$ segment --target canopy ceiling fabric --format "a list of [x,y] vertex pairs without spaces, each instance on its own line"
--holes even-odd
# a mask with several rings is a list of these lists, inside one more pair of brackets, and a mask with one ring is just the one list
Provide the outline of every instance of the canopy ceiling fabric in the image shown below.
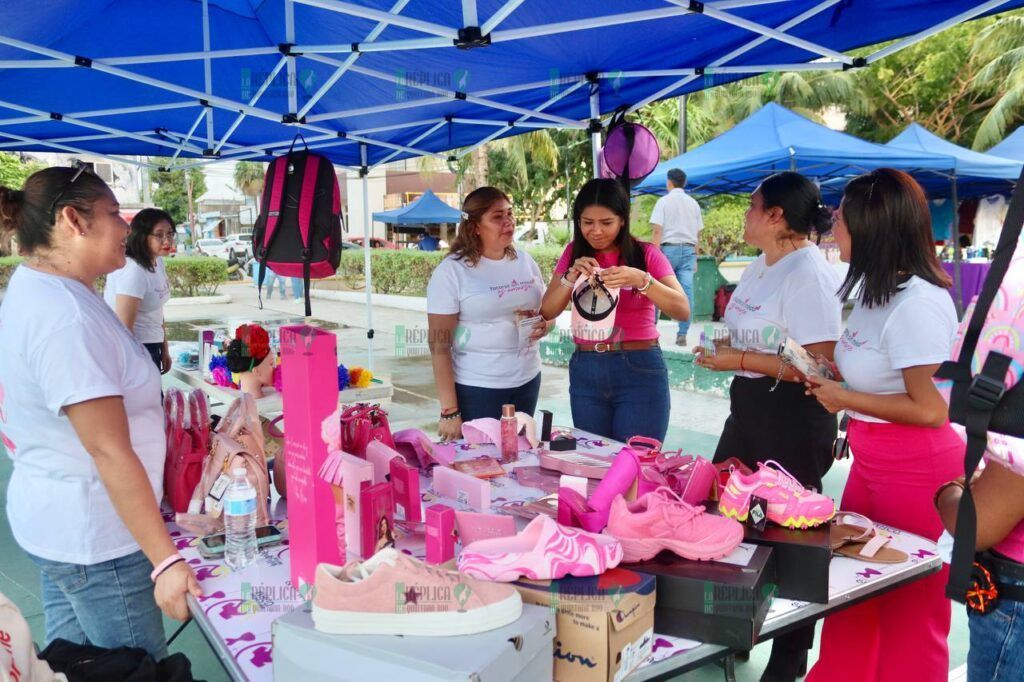
[[680,167],[687,175],[687,191],[695,194],[752,193],[763,179],[772,173],[793,170],[822,182],[861,173],[878,167],[893,167],[915,172],[946,172],[954,166],[954,159],[948,156],[879,145],[827,128],[774,103],[769,103],[730,130],[689,152],[663,162],[640,184],[633,189],[634,193],[664,194],[668,170]]
[[[963,198],[1010,193],[1020,175],[1024,162],[974,151],[944,140],[917,123],[913,123],[884,146],[889,148],[930,153],[952,157],[954,162],[957,197]],[[949,197],[952,193],[951,178],[923,175],[917,178],[932,198]]]
[[[416,155],[436,155],[538,127],[588,127],[589,122],[616,110],[758,74],[796,68],[833,69],[863,65],[957,22],[1024,5],[1024,0],[720,0],[704,3],[681,0],[632,0],[628,3],[524,0],[215,0],[39,0],[0,5],[0,149],[122,155],[169,156],[266,160],[285,151],[297,131],[337,165],[360,168]],[[857,62],[843,51],[906,36],[905,40]]]
[[1001,142],[988,150],[987,154],[1020,161],[1024,161],[1024,126],[1020,126]]
[[427,189],[420,197],[413,202],[400,208],[387,211],[373,213],[373,219],[378,222],[402,225],[417,225],[447,223],[460,223],[462,212],[451,207],[438,198],[431,190]]

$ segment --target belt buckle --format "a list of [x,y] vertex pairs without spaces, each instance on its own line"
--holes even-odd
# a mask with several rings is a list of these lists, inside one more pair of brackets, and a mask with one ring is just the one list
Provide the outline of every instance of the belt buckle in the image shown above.
[[610,345],[606,342],[597,342],[594,347],[595,352],[600,353],[604,353],[610,350]]

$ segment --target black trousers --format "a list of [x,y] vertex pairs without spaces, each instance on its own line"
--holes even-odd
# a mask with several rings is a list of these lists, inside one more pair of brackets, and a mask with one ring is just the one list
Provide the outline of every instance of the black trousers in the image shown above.
[[[730,387],[730,412],[714,457],[716,463],[734,456],[755,471],[757,463],[772,459],[780,464],[803,484],[821,491],[823,478],[833,463],[832,446],[838,432],[837,416],[828,413],[814,397],[805,395],[803,383],[781,382],[774,391],[770,390],[776,382],[774,378],[757,378],[735,377]],[[775,638],[769,669],[787,665],[801,652],[809,650],[813,645],[815,626],[812,625]]]

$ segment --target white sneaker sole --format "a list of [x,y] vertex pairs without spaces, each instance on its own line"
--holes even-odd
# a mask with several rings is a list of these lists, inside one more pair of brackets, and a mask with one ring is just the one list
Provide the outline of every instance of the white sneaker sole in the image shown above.
[[331,634],[374,635],[447,636],[469,635],[499,628],[518,620],[522,612],[522,602],[519,593],[514,593],[504,600],[484,607],[465,611],[394,613],[378,613],[339,611],[321,608],[314,603],[312,609],[312,617],[317,630]]

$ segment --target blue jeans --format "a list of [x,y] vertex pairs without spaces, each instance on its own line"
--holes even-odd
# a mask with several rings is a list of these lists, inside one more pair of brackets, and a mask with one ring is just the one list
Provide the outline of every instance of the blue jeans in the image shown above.
[[[694,312],[693,291],[693,281],[697,266],[696,250],[694,246],[686,245],[665,245],[661,249],[668,260],[690,303],[692,320]],[[690,326],[690,321],[679,321],[677,334],[685,337]]]
[[124,646],[143,648],[159,661],[168,654],[161,612],[155,601],[153,584],[150,579],[152,566],[141,550],[124,557],[88,566],[48,560],[28,554],[40,570],[47,643],[59,638],[75,643],[111,648]]
[[300,299],[304,298],[304,282],[302,277],[290,277],[290,283],[294,299]]
[[634,436],[641,435],[664,441],[667,429],[670,404],[667,368],[660,347],[647,350],[596,352],[575,351],[569,363],[570,386],[570,401],[574,427],[623,442]]
[[488,388],[465,385],[457,383],[455,385],[459,409],[461,413],[463,422],[488,417],[497,419],[501,418],[502,404],[514,404],[517,411],[533,416],[536,409],[541,381],[541,373],[538,373],[532,380],[518,387],[503,389]]
[[[969,610],[970,647],[967,664],[968,682],[1008,682],[1021,679],[1021,671],[1024,667],[1024,602],[1003,600],[990,613],[981,615]],[[1024,581],[1001,576],[999,582],[1009,584],[1024,585]]]

